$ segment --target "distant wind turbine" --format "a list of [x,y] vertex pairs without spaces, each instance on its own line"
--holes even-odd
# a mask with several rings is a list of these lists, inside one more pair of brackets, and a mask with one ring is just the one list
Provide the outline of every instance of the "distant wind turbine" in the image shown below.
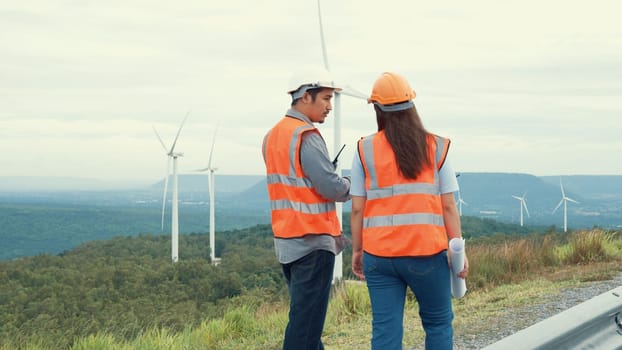
[[212,144],[209,156],[208,164],[206,168],[196,170],[202,172],[209,171],[208,176],[208,189],[210,197],[210,223],[209,230],[210,258],[213,265],[218,265],[222,259],[216,257],[215,252],[215,201],[214,197],[215,191],[214,172],[218,169],[212,166],[212,159],[218,125],[217,125],[213,135]]
[[[468,206],[468,203],[467,203],[462,199],[460,190],[458,190],[458,203],[459,215],[462,216],[462,205]],[[456,180],[461,175],[460,173],[456,173]]]
[[563,203],[564,207],[564,232],[567,232],[567,202],[569,201],[574,203],[579,204],[579,202],[573,199],[566,196],[565,193],[562,183],[561,178],[560,179],[560,186],[562,197],[562,198],[558,204],[553,211],[553,214]]
[[522,197],[517,197],[519,196],[512,195],[512,197],[518,200],[519,200],[520,210],[520,225],[522,228],[523,224],[523,207],[527,215],[527,217],[530,217],[529,212],[527,208],[525,196],[526,196],[526,193],[524,193]]
[[180,126],[170,149],[168,149],[154,126],[153,129],[157,137],[164,149],[168,158],[165,179],[162,208],[162,231],[164,228],[164,218],[165,208],[168,186],[168,181],[170,174],[171,158],[173,161],[173,188],[172,207],[171,242],[172,246],[171,253],[173,262],[177,262],[179,257],[178,252],[178,238],[179,234],[178,213],[178,185],[177,162],[178,157],[183,156],[183,153],[175,152],[175,147],[182,128],[188,117],[190,112],[187,112]]
[[468,203],[466,202],[462,199],[460,189],[458,192],[458,199],[459,215],[462,216],[462,205],[468,206]]
[[[348,86],[343,86],[341,92],[335,92],[334,101],[334,120],[335,124],[334,131],[334,150],[335,154],[339,153],[341,146],[341,111],[340,95],[342,94],[361,99],[366,100],[368,96]],[[323,28],[321,11],[320,0],[318,0],[317,3],[320,34],[324,65],[325,69],[330,72]],[[341,280],[343,276],[343,254],[336,255],[333,277],[333,281]],[[342,224],[342,212],[343,210],[342,203],[337,202],[336,205],[336,210],[341,226]],[[339,174],[341,173],[341,167],[338,161],[335,171]]]

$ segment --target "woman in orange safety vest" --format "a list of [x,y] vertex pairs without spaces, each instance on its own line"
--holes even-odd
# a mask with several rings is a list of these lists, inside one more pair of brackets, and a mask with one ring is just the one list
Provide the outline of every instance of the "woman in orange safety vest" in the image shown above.
[[[372,349],[402,349],[404,305],[407,287],[412,290],[418,301],[421,319],[426,335],[426,349],[453,349],[453,337],[450,280],[450,269],[447,256],[448,239],[461,237],[460,220],[453,195],[458,189],[455,173],[448,164],[447,157],[450,140],[425,131],[413,102],[415,93],[404,78],[394,73],[383,73],[375,82],[368,102],[374,104],[379,132],[359,140],[352,166],[351,177],[352,212],[351,217],[352,243],[352,271],[360,278],[366,280],[372,307]],[[468,262],[465,258],[465,267],[457,276],[464,278],[468,275]]]

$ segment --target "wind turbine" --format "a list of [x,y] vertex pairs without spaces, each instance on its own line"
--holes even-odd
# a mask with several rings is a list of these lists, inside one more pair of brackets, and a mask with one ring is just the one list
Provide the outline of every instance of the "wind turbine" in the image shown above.
[[468,203],[467,203],[462,199],[460,189],[458,192],[458,199],[459,215],[462,216],[462,205],[468,206]]
[[[334,153],[338,154],[340,150],[341,140],[341,108],[340,95],[342,94],[361,99],[366,100],[368,96],[348,86],[343,86],[341,91],[334,94],[334,119],[335,123],[334,132]],[[330,72],[324,36],[321,11],[320,0],[317,1],[319,25],[323,59],[325,69]],[[343,256],[341,253],[336,256],[333,275],[333,281],[341,280],[343,276]],[[336,205],[336,212],[339,219],[340,225],[342,225],[342,221],[343,204],[338,202]],[[338,162],[335,170],[337,174],[341,174],[341,167]]]
[[168,158],[163,196],[162,211],[162,231],[164,228],[164,217],[169,175],[170,175],[171,159],[173,160],[173,188],[172,207],[171,242],[172,246],[171,253],[173,262],[178,262],[178,238],[179,234],[178,215],[178,184],[177,163],[178,157],[183,156],[183,153],[175,152],[175,147],[182,128],[188,117],[190,112],[187,112],[178,130],[175,138],[170,149],[168,149],[154,126],[153,129],[157,137],[164,149]]
[[519,196],[512,195],[512,197],[520,201],[520,225],[522,228],[523,224],[523,207],[528,217],[530,216],[527,208],[525,196],[526,196],[526,193],[524,193],[522,197],[517,197]]
[[214,173],[218,168],[212,167],[212,158],[215,142],[218,125],[217,125],[214,133],[207,167],[202,169],[196,170],[202,172],[209,171],[208,176],[208,189],[210,197],[210,220],[209,233],[210,255],[210,259],[213,265],[218,265],[222,259],[215,257],[215,201],[214,196],[215,192]]
[[[462,205],[468,206],[468,203],[467,203],[462,199],[460,190],[458,190],[458,202],[459,216],[462,216]],[[456,176],[456,180],[461,175],[460,173],[456,173],[455,178]]]
[[579,202],[573,199],[566,196],[564,190],[561,179],[560,177],[560,185],[562,196],[562,198],[558,204],[553,211],[553,214],[563,203],[564,207],[564,232],[567,232],[567,202],[569,201],[574,203],[579,204]]

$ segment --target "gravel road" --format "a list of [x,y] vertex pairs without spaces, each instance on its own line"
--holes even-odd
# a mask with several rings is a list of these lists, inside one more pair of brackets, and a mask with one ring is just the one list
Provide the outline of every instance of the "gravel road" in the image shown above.
[[512,309],[508,309],[500,316],[490,319],[480,320],[488,326],[486,327],[473,327],[476,329],[486,329],[486,331],[475,334],[461,333],[461,330],[455,330],[454,345],[454,350],[480,349],[514,333],[536,323],[592,298],[622,285],[622,275],[618,275],[614,280],[591,282],[587,283],[579,287],[563,290],[560,295],[551,296],[543,299],[541,303]]

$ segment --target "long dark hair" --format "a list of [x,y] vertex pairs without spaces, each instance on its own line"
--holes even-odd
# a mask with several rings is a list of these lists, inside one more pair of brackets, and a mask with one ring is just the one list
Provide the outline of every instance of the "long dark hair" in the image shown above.
[[423,125],[415,107],[405,110],[393,112],[384,112],[375,106],[378,131],[384,130],[386,137],[394,152],[399,169],[403,176],[410,179],[415,179],[422,172],[423,168],[431,163],[428,154],[427,132]]

